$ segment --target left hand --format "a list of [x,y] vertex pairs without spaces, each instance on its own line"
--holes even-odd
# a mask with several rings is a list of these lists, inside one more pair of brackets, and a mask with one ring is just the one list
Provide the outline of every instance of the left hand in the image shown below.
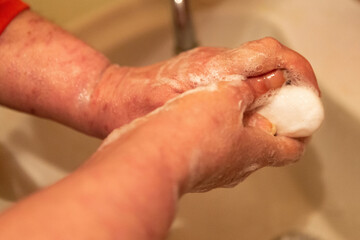
[[254,82],[254,90],[260,95],[267,89],[262,89],[262,85],[255,82],[261,82],[268,73],[272,73],[276,70],[282,70],[290,77],[311,85],[319,91],[316,79],[311,67],[305,58],[284,46],[273,38],[265,38],[260,40],[246,43],[239,47],[234,49],[202,47],[186,52],[166,61],[149,66],[137,68],[129,68],[112,65],[107,69],[93,91],[89,110],[94,119],[93,128],[95,135],[104,137],[116,128],[130,122],[134,119],[143,116],[161,106],[167,101],[186,91],[200,86],[204,86],[221,81],[231,81],[244,78]]

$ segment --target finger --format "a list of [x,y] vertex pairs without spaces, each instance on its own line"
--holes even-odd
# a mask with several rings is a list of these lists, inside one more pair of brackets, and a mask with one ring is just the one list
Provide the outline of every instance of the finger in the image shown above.
[[279,88],[284,85],[284,84],[286,80],[284,76],[284,72],[281,70],[275,70],[268,73],[255,77],[248,78],[245,82],[245,83],[249,85],[254,92],[254,94],[255,98],[259,97],[264,94],[268,92],[269,90],[273,90]]
[[[265,94],[269,91],[279,88],[284,85],[285,81],[284,72],[281,70],[275,70],[271,72],[257,77],[252,77],[244,81],[250,88],[253,92],[255,99],[260,97]],[[245,113],[244,120],[244,126],[254,127],[259,129],[271,135],[275,135],[276,131],[276,127],[271,122],[261,115],[253,112]]]
[[251,113],[245,114],[243,123],[245,127],[252,127],[257,128],[273,136],[274,135],[276,134],[276,126],[266,118],[263,116],[255,112],[254,114],[253,112]]
[[243,135],[247,138],[248,144],[254,145],[257,148],[250,151],[254,151],[253,156],[257,157],[258,161],[260,161],[262,166],[281,166],[298,161],[303,154],[305,147],[305,142],[299,139],[295,139],[282,136],[273,136],[265,132],[260,129],[251,127],[246,127],[243,132]]
[[[245,155],[247,155],[256,161],[262,161],[266,165],[280,166],[297,160],[301,157],[305,145],[303,139],[295,139],[279,136],[274,136],[276,130],[274,125],[268,120],[260,114],[249,112],[245,112],[241,123],[242,127],[234,128],[234,131],[237,131],[241,135],[236,143],[243,146],[245,145],[249,146],[248,151]],[[206,102],[206,108],[217,114],[211,117],[212,120],[216,119],[216,123],[225,127],[228,125],[233,125],[236,120],[236,116],[242,115],[246,109],[250,106],[255,99],[253,89],[243,81],[235,82],[219,82],[216,86],[216,91],[209,92],[209,87],[204,88],[205,90],[198,89],[192,91],[191,96],[185,96],[181,104],[185,104],[185,98],[188,102],[186,109],[197,108],[201,106],[195,107],[194,103],[202,104]],[[231,144],[224,137],[223,142]],[[221,137],[215,137],[220,141]],[[242,155],[245,152],[240,151]]]
[[[312,68],[308,61],[298,53],[286,47],[276,40],[272,38],[264,38],[259,40],[248,42],[235,49],[231,49],[224,52],[224,53],[213,59],[213,64],[218,67],[219,74],[240,74],[248,78],[262,75],[278,69],[286,72],[287,78],[294,83],[305,84],[313,87],[321,94]],[[225,68],[222,66],[228,66]]]

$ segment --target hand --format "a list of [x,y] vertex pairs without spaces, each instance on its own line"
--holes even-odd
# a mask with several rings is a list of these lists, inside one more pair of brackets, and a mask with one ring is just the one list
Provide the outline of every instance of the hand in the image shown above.
[[[254,82],[261,81],[267,74],[272,73],[276,70],[282,70],[291,80],[306,82],[318,89],[316,79],[309,63],[300,55],[282,45],[273,38],[265,38],[260,40],[249,42],[235,49],[201,47],[181,54],[167,61],[141,68],[122,68],[116,65],[109,67],[93,92],[90,107],[96,117],[94,127],[98,127],[96,135],[105,136],[114,129],[148,113],[161,106],[167,101],[190,89],[221,81],[231,81],[243,78],[252,78]],[[264,89],[256,88],[257,94],[264,94]]]
[[116,65],[111,65],[105,57],[74,37],[30,11],[24,11],[15,18],[0,36],[0,60],[3,64],[0,67],[0,104],[19,110],[55,120],[88,134],[99,137],[106,137],[112,130],[148,113],[160,106],[170,99],[190,89],[216,82],[263,75],[277,69],[286,70],[288,75],[294,79],[299,77],[317,87],[315,77],[310,66],[305,59],[298,54],[288,49],[272,38],[268,38],[247,43],[235,49],[201,47],[182,54],[172,59],[153,65],[139,68],[123,67]]
[[[298,160],[302,154],[304,147],[303,141],[279,136],[272,136],[270,124],[267,120],[256,115],[249,115],[248,111],[255,99],[261,96],[258,91],[266,92],[270,87],[275,88],[280,87],[285,80],[281,81],[271,78],[260,82],[250,78],[246,80],[236,80],[229,82],[220,82],[189,91],[171,101],[152,113],[136,120],[130,124],[116,130],[108,136],[102,147],[95,155],[95,159],[99,159],[100,164],[104,163],[103,155],[115,156],[115,160],[128,151],[121,146],[135,146],[139,153],[134,159],[145,157],[150,168],[159,165],[165,166],[166,172],[162,173],[167,178],[176,179],[175,184],[181,189],[181,193],[197,191],[206,191],[216,187],[233,186],[257,169],[266,166],[280,166]],[[158,152],[154,158],[149,157],[154,151]],[[251,127],[247,124],[252,121]],[[153,159],[156,163],[149,160]]]

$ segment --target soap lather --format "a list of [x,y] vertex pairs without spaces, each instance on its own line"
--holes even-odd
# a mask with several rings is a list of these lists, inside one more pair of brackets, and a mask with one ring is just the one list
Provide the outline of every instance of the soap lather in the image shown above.
[[276,134],[289,137],[294,137],[294,138],[311,136],[320,126],[324,118],[324,109],[321,101],[316,91],[309,87],[305,86],[285,85],[274,93],[272,97],[270,97],[266,104],[256,110],[258,113],[265,117],[275,125],[277,130]]

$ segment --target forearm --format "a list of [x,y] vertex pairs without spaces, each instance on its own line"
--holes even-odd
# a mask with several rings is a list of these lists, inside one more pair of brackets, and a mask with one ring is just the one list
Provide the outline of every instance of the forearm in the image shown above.
[[[182,192],[181,189],[189,172],[188,160],[196,156],[189,153],[190,148],[197,148],[190,145],[197,140],[185,141],[190,136],[190,131],[181,137],[171,146],[166,145],[177,131],[174,125],[181,124],[183,128],[187,125],[186,121],[176,122],[172,121],[168,122],[166,115],[151,120],[134,132],[125,130],[131,137],[124,136],[95,153],[87,163],[71,175],[48,189],[43,190],[24,200],[3,214],[0,218],[0,239],[21,239],[25,237],[29,239],[96,239],[113,240],[117,239],[152,240],[164,239],[175,213],[177,200]],[[20,227],[21,231],[15,231]]]
[[288,76],[303,76],[302,81],[306,81],[317,88],[316,80],[310,66],[303,57],[283,46],[275,40],[270,38],[252,42],[243,45],[237,49],[212,48],[202,47],[189,51],[169,60],[149,66],[137,68],[123,67],[111,65],[105,57],[69,34],[33,13],[27,11],[22,13],[15,18],[0,37],[0,103],[16,109],[52,119],[94,136],[105,138],[112,130],[148,113],[161,106],[170,99],[188,90],[220,81],[229,81],[260,76],[275,70],[286,70]]
[[[152,115],[152,117],[143,119],[143,124],[135,123],[135,129],[125,126],[123,135],[116,134],[116,139],[105,146],[100,150],[83,166],[67,178],[53,186],[38,193],[19,203],[0,216],[0,239],[21,239],[25,237],[29,239],[117,239],[152,240],[164,238],[172,221],[179,196],[187,190],[186,180],[191,169],[190,161],[198,158],[198,150],[206,150],[198,145],[203,129],[198,128],[196,138],[190,138],[194,131],[178,132],[177,127],[183,128],[192,127],[198,123],[179,117],[182,113],[177,109],[172,109],[170,113]],[[171,146],[167,144],[174,138],[174,134],[179,136]],[[208,122],[208,118],[200,118],[199,123],[203,121]],[[22,229],[18,232],[11,226]]]
[[[148,113],[160,106],[170,99],[187,90],[210,82],[198,78],[207,78],[203,74],[204,66],[213,56],[225,50],[223,49],[211,48],[203,48],[188,52],[176,58],[160,63],[140,68],[122,67],[112,64],[102,55],[53,24],[29,11],[25,11],[17,16],[0,36],[0,104],[39,116],[52,119],[91,135],[99,137],[106,137],[112,130]],[[212,78],[212,82],[218,81]]]
[[[114,240],[118,239],[139,240],[162,239],[170,225],[175,212],[175,205],[177,200],[176,189],[166,177],[166,171],[160,166],[153,166],[147,165],[146,168],[133,165],[129,162],[139,162],[145,159],[137,159],[133,156],[127,159],[120,155],[116,159],[122,163],[115,166],[105,164],[96,168],[82,169],[56,184],[29,197],[8,210],[0,218],[0,239],[34,239],[38,240],[45,239],[69,239],[86,240],[93,239]],[[150,164],[151,157],[146,159]],[[107,161],[109,159],[105,158],[101,160]]]
[[28,10],[21,13],[12,21],[0,36],[0,104],[22,111],[53,119],[87,133],[93,134],[92,125],[96,125],[96,117],[94,111],[88,106],[94,88],[100,80],[103,73],[110,64],[104,56],[56,26],[45,20]]

